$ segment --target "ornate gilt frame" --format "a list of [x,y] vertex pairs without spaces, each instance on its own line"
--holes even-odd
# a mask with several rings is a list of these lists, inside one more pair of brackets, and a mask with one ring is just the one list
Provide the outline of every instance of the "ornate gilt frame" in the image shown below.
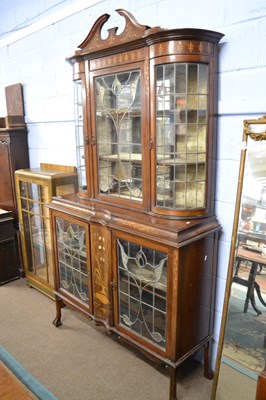
[[225,292],[219,340],[214,378],[211,395],[211,400],[215,400],[218,384],[220,369],[225,334],[225,330],[228,313],[229,302],[232,282],[235,258],[235,251],[237,240],[237,233],[239,221],[244,175],[245,171],[246,153],[248,141],[248,137],[255,141],[261,141],[266,140],[266,130],[262,132],[255,132],[249,128],[252,125],[266,125],[266,114],[257,119],[247,119],[243,121],[243,138],[242,136],[243,144],[241,154],[239,172],[235,208],[230,250]]

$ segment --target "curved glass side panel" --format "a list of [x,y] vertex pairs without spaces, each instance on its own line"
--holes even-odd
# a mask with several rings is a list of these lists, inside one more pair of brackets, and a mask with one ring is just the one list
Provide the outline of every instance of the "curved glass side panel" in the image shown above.
[[95,78],[96,102],[96,125],[99,179],[99,193],[103,193],[114,197],[142,202],[142,155],[141,122],[140,82],[141,78],[139,70],[110,75],[103,76]]
[[157,163],[156,176],[156,206],[172,209],[185,209],[204,208],[206,204],[206,173],[207,139],[208,101],[208,65],[193,63],[177,63],[156,66],[156,159]]
[[75,112],[75,123],[76,145],[77,169],[79,185],[79,190],[86,190],[87,186],[86,175],[85,158],[84,135],[83,112],[82,84],[82,80],[75,80],[74,83],[74,90]]

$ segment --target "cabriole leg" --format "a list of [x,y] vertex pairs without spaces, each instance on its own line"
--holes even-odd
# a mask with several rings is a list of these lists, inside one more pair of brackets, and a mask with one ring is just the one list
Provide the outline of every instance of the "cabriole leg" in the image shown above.
[[62,303],[60,299],[59,300],[58,296],[55,296],[56,312],[56,317],[53,322],[53,324],[57,327],[61,326],[62,325],[61,318],[61,313]]

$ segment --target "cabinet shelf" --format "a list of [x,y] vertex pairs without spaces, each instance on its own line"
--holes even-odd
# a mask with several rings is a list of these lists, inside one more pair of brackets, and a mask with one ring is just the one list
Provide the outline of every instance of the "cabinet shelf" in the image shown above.
[[[179,159],[171,158],[164,158],[161,162],[161,160],[156,161],[158,165],[173,166],[186,166],[186,167],[198,165],[206,165],[206,161],[204,160],[188,160],[177,158]],[[163,159],[163,156],[162,157]]]
[[100,160],[104,160],[117,161],[117,160],[124,161],[131,161],[135,163],[143,161],[142,160],[142,154],[134,153],[120,153],[118,154],[102,155],[101,154],[99,158]]
[[116,115],[121,117],[127,114],[129,114],[131,118],[141,118],[141,113],[138,109],[138,111],[136,111],[130,107],[125,108],[121,107],[115,108],[109,108],[109,107],[103,110],[101,109],[97,109],[96,112],[96,117],[104,117],[111,118]]

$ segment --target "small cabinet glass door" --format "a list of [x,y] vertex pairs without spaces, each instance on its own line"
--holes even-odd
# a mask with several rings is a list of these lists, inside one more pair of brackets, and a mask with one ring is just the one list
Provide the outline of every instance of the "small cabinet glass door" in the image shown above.
[[50,223],[49,218],[49,213],[45,205],[49,200],[49,191],[48,186],[35,183],[19,181],[21,207],[26,251],[26,256],[24,261],[27,267],[27,272],[39,279],[43,280],[49,284],[53,285],[53,263],[52,256]]
[[156,78],[156,202],[157,207],[177,210],[200,209],[206,207],[206,185],[207,175],[206,171],[207,149],[208,98],[208,89],[209,69],[208,64],[190,63],[173,63],[155,66]]
[[106,195],[119,201],[123,200],[130,201],[141,204],[143,203],[143,142],[142,138],[143,130],[141,92],[141,69],[136,69],[129,71],[121,72],[108,75],[96,76],[94,79],[95,101],[96,134],[97,142],[97,167],[98,171],[96,192],[100,195]]
[[84,224],[77,223],[76,221],[69,221],[57,216],[55,219],[57,243],[57,260],[58,264],[57,277],[57,287],[59,291],[63,291],[65,295],[69,295],[74,298],[85,307],[89,307],[91,302],[91,288],[89,268],[89,259],[87,250],[88,236],[88,227]]
[[121,329],[128,331],[135,336],[160,348],[166,351],[167,301],[167,282],[168,254],[157,250],[147,246],[143,246],[127,240],[117,238],[117,323]]

